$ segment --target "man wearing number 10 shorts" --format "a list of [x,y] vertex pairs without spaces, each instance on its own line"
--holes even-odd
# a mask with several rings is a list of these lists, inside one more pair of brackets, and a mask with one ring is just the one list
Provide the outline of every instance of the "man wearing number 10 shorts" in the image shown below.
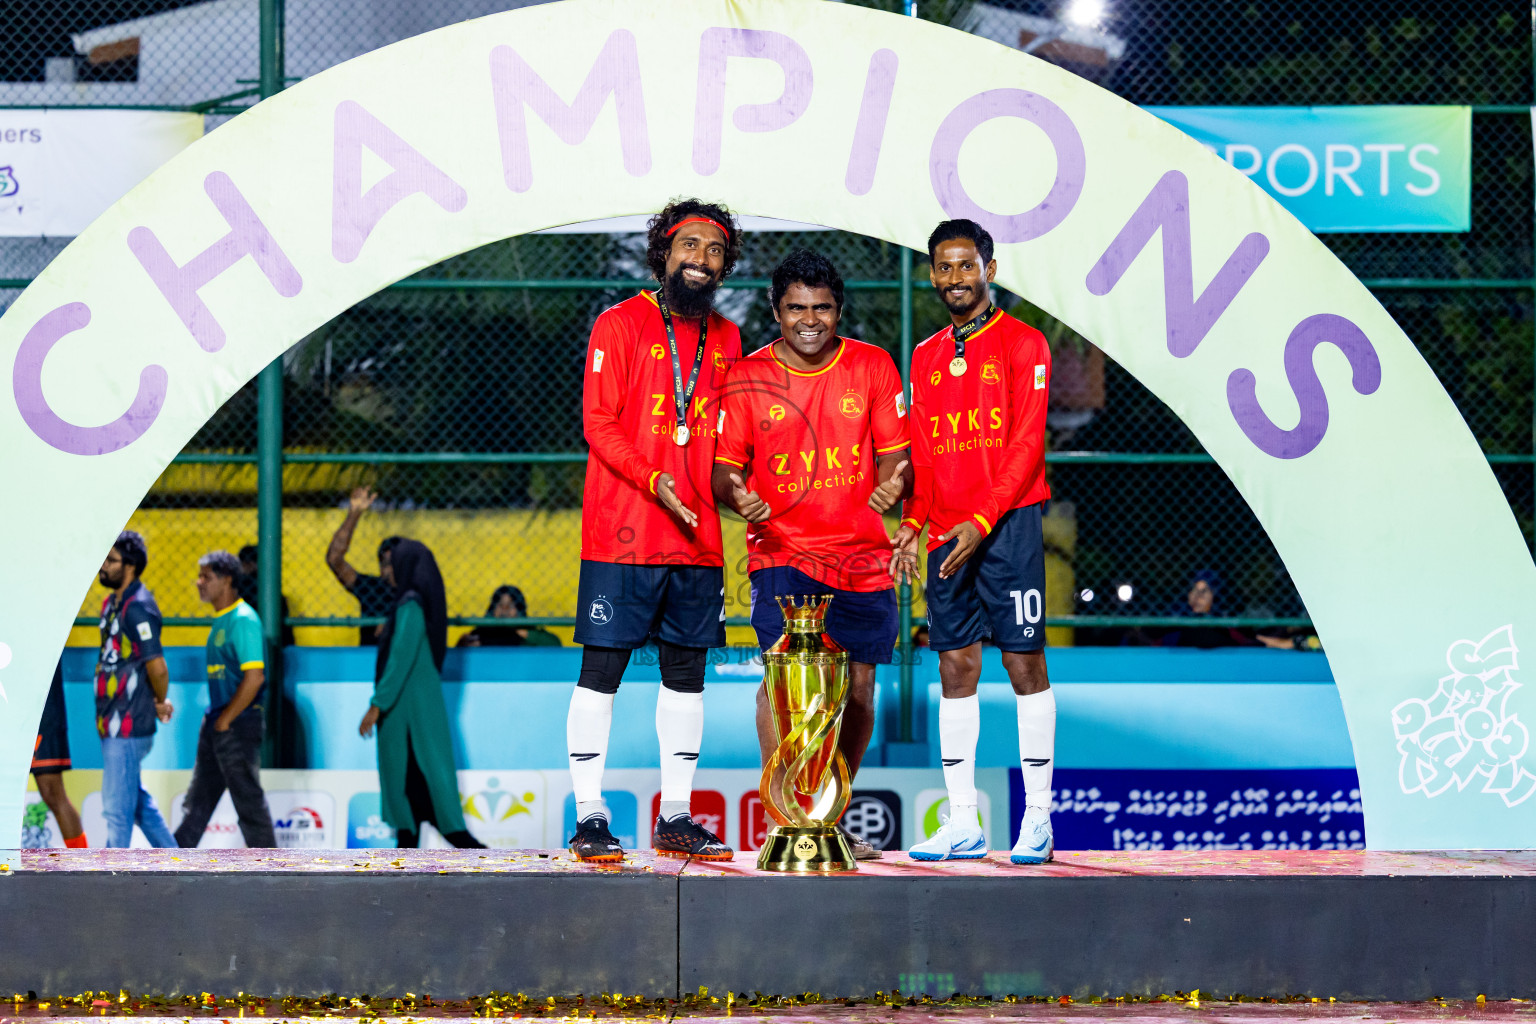
[[1044,433],[1051,360],[1048,344],[1041,333],[991,305],[989,285],[996,272],[991,235],[972,220],[950,220],[939,225],[929,237],[931,280],[953,323],[918,345],[911,361],[911,426],[914,490],[893,543],[891,573],[901,580],[916,575],[918,538],[926,525],[929,531],[926,598],[931,648],[939,654],[942,692],[939,714],[940,750],[951,812],[936,834],[910,849],[917,860],[977,859],[989,852],[977,809],[974,760],[980,727],[978,685],[983,639],[997,645],[1015,693],[1026,808],[1011,859],[1017,865],[1051,861],[1054,849],[1050,815],[1056,708],[1044,660],[1044,567],[1042,509],[1050,494],[1044,473]]
[[655,717],[661,764],[660,812],[650,838],[657,853],[709,860],[729,860],[734,852],[690,817],[691,789],[703,731],[703,692],[707,648],[725,646],[722,532],[710,483],[717,438],[717,399],[728,369],[741,356],[738,327],[711,309],[717,287],[733,269],[740,251],[739,230],[729,210],[715,204],[680,198],[667,205],[648,225],[647,262],[660,287],[634,296],[600,314],[591,332],[584,373],[583,420],[590,451],[583,498],[582,541],[575,638],[585,649],[568,716],[567,737],[577,824],[568,846],[579,861],[616,862],[623,857],[601,789],[615,695],[633,651],[656,641],[661,682]]

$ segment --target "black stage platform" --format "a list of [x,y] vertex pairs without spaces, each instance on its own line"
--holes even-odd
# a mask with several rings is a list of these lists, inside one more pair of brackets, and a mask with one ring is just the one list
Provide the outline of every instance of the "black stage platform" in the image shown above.
[[1068,852],[1042,868],[1016,868],[1000,853],[981,863],[922,865],[893,854],[851,876],[813,879],[759,874],[748,854],[726,865],[690,863],[640,853],[608,868],[574,864],[567,853],[440,851],[90,851],[23,851],[15,869],[0,874],[0,992],[74,993],[86,989],[303,995],[337,992],[460,998],[497,990],[537,996],[612,993],[669,999],[698,989],[865,998],[877,993],[1108,997],[1200,990],[1212,996],[1310,996],[1378,1000],[1529,997],[1536,993],[1536,853],[1391,854],[1358,852]]

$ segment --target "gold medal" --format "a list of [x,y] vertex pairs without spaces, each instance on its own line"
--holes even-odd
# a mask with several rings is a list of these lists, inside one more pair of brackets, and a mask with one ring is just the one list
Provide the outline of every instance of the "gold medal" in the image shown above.
[[965,358],[957,356],[949,364],[949,371],[952,376],[957,377],[961,376],[966,372],[968,365]]

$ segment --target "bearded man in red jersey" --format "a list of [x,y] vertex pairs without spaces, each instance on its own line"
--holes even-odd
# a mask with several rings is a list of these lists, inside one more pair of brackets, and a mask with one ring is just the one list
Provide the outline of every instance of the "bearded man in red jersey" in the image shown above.
[[633,650],[656,641],[662,684],[655,713],[661,760],[661,805],[651,844],[661,854],[728,860],[734,852],[690,817],[691,786],[702,739],[706,649],[725,644],[723,554],[720,525],[709,483],[716,445],[716,401],[728,367],[740,357],[739,329],[712,309],[714,292],[735,267],[740,250],[740,232],[730,211],[718,204],[676,199],[649,221],[647,262],[660,287],[624,301],[600,314],[591,332],[584,375],[583,423],[590,448],[583,499],[582,547],[575,640],[586,646],[568,717],[567,738],[578,824],[568,846],[579,861],[621,861],[624,850],[613,834],[601,789],[615,694]]
[[931,649],[939,653],[942,694],[939,716],[940,749],[951,813],[937,833],[908,852],[918,860],[976,859],[989,852],[977,812],[974,760],[980,726],[978,687],[983,639],[998,646],[1016,696],[1026,808],[1011,862],[1031,865],[1052,859],[1054,847],[1050,816],[1056,709],[1044,658],[1043,596],[1045,586],[1042,511],[1051,494],[1044,473],[1044,435],[1051,357],[1044,335],[993,306],[989,286],[996,272],[991,234],[971,220],[941,222],[928,239],[932,282],[953,321],[914,350],[911,369],[914,493],[893,543],[892,576],[905,580],[915,574],[917,540],[925,525],[929,528],[927,603]]
[[[845,285],[832,263],[819,254],[799,249],[773,271],[770,299],[782,336],[732,368],[721,403],[721,434],[714,473],[715,498],[746,518],[753,627],[764,650],[783,633],[783,615],[777,597],[832,595],[824,628],[850,655],[849,695],[838,742],[851,777],[856,774],[873,730],[875,664],[892,662],[898,626],[896,596],[888,573],[889,541],[876,502],[888,509],[908,486],[907,408],[895,362],[882,348],[838,335]],[[766,693],[759,690],[757,724],[764,763],[777,745]],[[857,859],[877,859],[881,853],[862,838],[844,830]]]

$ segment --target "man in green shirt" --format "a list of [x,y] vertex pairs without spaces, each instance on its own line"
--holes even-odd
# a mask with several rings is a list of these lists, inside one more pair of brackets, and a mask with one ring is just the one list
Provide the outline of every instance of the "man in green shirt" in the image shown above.
[[265,681],[264,644],[260,618],[239,596],[240,563],[234,555],[220,549],[200,558],[197,585],[200,600],[212,604],[215,612],[206,647],[207,679],[211,704],[202,722],[192,778],[183,805],[184,817],[174,836],[182,848],[198,846],[212,813],[227,788],[233,801],[246,847],[276,847],[274,828],[259,779],[259,756],[264,727],[261,699]]

